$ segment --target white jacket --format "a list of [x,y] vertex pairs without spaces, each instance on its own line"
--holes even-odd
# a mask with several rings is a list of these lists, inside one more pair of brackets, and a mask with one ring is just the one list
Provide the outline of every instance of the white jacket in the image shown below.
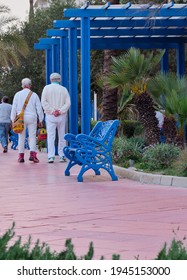
[[[24,116],[31,116],[37,119],[38,118],[40,122],[42,122],[44,117],[44,115],[39,97],[38,96],[35,92],[33,92],[30,98],[24,113]],[[16,93],[13,100],[11,115],[11,119],[13,122],[17,114],[19,114],[22,110],[24,103],[31,89],[25,88],[24,89]]]
[[52,83],[50,84],[45,86],[42,93],[41,100],[42,105],[45,113],[50,115],[51,113],[52,115],[55,110],[59,110],[61,114],[63,114],[67,112],[69,108],[71,103],[69,94],[66,88],[62,86],[57,83]]

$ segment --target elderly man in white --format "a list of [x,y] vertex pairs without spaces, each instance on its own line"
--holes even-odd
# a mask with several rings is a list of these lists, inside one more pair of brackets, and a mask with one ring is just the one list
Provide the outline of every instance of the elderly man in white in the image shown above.
[[[24,151],[26,132],[26,128],[28,128],[29,140],[30,151],[30,155],[29,160],[35,163],[38,163],[39,161],[36,155],[36,138],[37,122],[39,119],[39,126],[42,127],[43,125],[42,120],[43,122],[44,116],[44,115],[40,100],[38,96],[34,91],[31,96],[24,112],[24,128],[23,132],[20,133],[18,139],[18,147],[19,153],[18,162],[24,162]],[[30,79],[25,77],[22,81],[22,87],[23,89],[15,94],[13,101],[11,115],[11,119],[13,122],[17,114],[19,114],[22,110],[25,101],[27,97],[31,90],[32,83]]]
[[47,138],[48,146],[48,162],[53,163],[55,159],[55,145],[56,127],[58,132],[58,153],[60,158],[60,162],[65,162],[66,160],[64,156],[63,149],[66,144],[64,138],[67,113],[70,107],[70,97],[68,92],[66,88],[60,85],[61,77],[60,73],[51,73],[50,78],[51,84],[45,86],[42,93],[41,101],[46,117]]

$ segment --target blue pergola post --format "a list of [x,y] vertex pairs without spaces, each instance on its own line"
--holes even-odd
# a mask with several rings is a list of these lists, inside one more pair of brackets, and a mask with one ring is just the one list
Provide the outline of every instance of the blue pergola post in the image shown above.
[[91,111],[90,106],[91,108],[90,87],[90,18],[88,17],[85,17],[81,18],[81,78],[81,125],[82,125],[81,129],[82,133],[89,134],[90,130],[90,123]]
[[62,85],[68,89],[69,91],[69,73],[68,56],[68,40],[67,36],[62,36],[64,37],[60,37],[60,72],[62,76]]
[[52,58],[52,52],[51,48],[47,48],[49,49],[46,49],[46,84],[50,84],[50,75],[52,72],[52,62],[51,64]]
[[78,78],[77,59],[77,32],[76,28],[70,28],[69,31],[69,91],[71,99],[71,104],[69,116],[70,120],[70,129],[71,133],[76,134],[78,133],[78,88],[77,84]]
[[169,54],[168,49],[165,49],[165,52],[162,58],[161,63],[161,71],[163,74],[167,74],[169,70],[169,61],[168,56]]
[[59,57],[59,43],[55,44],[52,44],[52,72],[58,72],[58,73],[60,72]]
[[179,43],[176,52],[177,50],[177,75],[180,77],[184,76],[185,72],[185,45],[184,43],[180,43],[180,45]]

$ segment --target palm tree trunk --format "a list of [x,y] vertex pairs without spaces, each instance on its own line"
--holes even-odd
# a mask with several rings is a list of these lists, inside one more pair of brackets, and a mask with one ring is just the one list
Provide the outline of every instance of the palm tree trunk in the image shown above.
[[[117,118],[117,99],[118,101],[117,92],[118,92],[117,89],[108,89],[106,85],[104,83],[103,88],[103,116],[102,118],[104,121]],[[117,55],[117,51],[111,50],[106,50],[105,49],[104,54],[103,74],[105,76],[108,72],[109,74],[111,63],[111,57]],[[110,0],[111,5],[116,4],[120,4],[120,1],[118,0]]]
[[34,0],[29,0],[30,5],[29,14],[29,21],[33,18],[34,14]]
[[136,105],[137,109],[139,113],[139,118],[144,127],[145,132],[145,136],[147,144],[147,145],[151,145],[158,144],[160,139],[160,130],[158,126],[158,119],[157,121],[154,105],[153,100],[149,93],[145,92],[141,94],[135,96],[134,101]]

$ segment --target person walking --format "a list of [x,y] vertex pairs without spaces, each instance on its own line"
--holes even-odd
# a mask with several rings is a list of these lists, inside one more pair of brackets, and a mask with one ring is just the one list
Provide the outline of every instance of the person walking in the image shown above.
[[2,101],[2,102],[0,105],[0,141],[3,148],[3,153],[7,153],[8,149],[8,138],[11,125],[11,117],[10,119],[12,106],[11,104],[8,104],[9,99],[8,96],[3,96]]
[[[36,148],[36,136],[37,124],[37,120],[39,120],[39,127],[43,126],[42,120],[43,122],[44,115],[39,97],[38,96],[35,92],[32,92],[24,113],[24,130],[20,133],[18,135],[18,149],[19,153],[18,162],[22,163],[23,162],[25,161],[24,158],[25,141],[26,135],[26,129],[28,129],[29,139],[30,155],[29,160],[35,163],[38,163],[39,161],[37,157]],[[11,119],[13,122],[16,117],[22,110],[25,101],[28,95],[30,94],[31,90],[32,83],[30,79],[28,78],[23,78],[21,84],[22,82],[22,87],[23,89],[15,94],[13,101],[11,115]]]
[[55,144],[56,128],[58,133],[58,153],[60,158],[60,162],[65,162],[66,160],[65,155],[64,157],[63,149],[66,143],[64,138],[67,113],[71,105],[70,98],[68,91],[66,88],[60,85],[61,77],[60,73],[51,73],[50,78],[51,84],[45,86],[42,92],[41,100],[42,106],[44,110],[47,132],[48,154],[48,162],[53,163],[55,159]]

